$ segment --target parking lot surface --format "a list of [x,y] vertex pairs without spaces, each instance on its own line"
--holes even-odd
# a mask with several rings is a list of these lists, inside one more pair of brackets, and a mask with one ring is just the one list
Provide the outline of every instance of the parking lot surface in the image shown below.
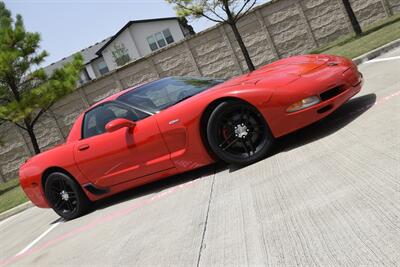
[[297,132],[278,140],[273,154],[258,163],[239,169],[219,164],[174,177],[137,189],[122,194],[96,204],[96,208],[92,213],[72,221],[64,222],[50,210],[31,208],[0,223],[0,266],[84,266],[88,265],[105,266],[231,266],[235,265],[304,266],[385,266],[400,266],[400,49],[396,49],[376,59],[361,65],[359,70],[364,74],[365,84],[361,92],[328,118]]

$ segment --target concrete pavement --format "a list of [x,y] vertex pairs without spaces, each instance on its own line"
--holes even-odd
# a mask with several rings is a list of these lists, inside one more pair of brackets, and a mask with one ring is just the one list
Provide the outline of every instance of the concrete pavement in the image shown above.
[[[240,169],[216,165],[175,177],[131,191],[102,202],[94,212],[71,222],[60,222],[53,211],[33,208],[0,223],[0,265],[23,266],[89,266],[257,266],[334,266],[341,265],[360,266],[400,266],[400,140],[400,58],[400,49],[395,49],[377,59],[390,58],[386,61],[364,63],[359,66],[365,77],[365,85],[361,92],[339,110],[322,121],[279,140],[273,155],[253,165]],[[15,256],[29,246],[25,253]]]

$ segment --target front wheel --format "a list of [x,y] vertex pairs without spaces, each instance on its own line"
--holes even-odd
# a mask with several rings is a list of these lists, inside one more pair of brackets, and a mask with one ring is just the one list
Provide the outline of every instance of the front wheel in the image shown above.
[[217,157],[226,162],[237,165],[247,165],[260,160],[264,157],[272,146],[274,139],[269,128],[262,115],[257,109],[247,103],[236,101],[225,101],[218,105],[211,114],[207,124],[207,139],[210,147]]
[[46,180],[45,185],[45,194],[47,199],[49,203],[52,208],[58,215],[67,220],[71,220],[76,218],[84,214],[89,210],[90,206],[90,202],[76,181],[69,176],[63,173],[59,172],[54,172],[49,175]]

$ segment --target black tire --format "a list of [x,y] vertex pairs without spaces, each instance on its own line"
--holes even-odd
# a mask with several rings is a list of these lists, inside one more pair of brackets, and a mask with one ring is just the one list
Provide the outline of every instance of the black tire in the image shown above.
[[91,206],[91,203],[77,182],[69,176],[61,172],[52,172],[47,178],[45,184],[45,194],[48,201],[51,207],[58,215],[67,220],[71,220],[81,216],[88,212]]
[[273,145],[274,138],[265,120],[260,112],[254,107],[244,102],[238,101],[224,101],[217,106],[210,115],[207,125],[207,140],[212,151],[218,158],[228,163],[239,165],[247,165],[260,160],[266,155]]

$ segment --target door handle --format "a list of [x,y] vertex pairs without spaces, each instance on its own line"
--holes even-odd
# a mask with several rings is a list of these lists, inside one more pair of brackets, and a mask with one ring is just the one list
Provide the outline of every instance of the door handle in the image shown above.
[[84,144],[79,146],[78,147],[79,152],[80,151],[87,150],[90,146],[88,144]]

